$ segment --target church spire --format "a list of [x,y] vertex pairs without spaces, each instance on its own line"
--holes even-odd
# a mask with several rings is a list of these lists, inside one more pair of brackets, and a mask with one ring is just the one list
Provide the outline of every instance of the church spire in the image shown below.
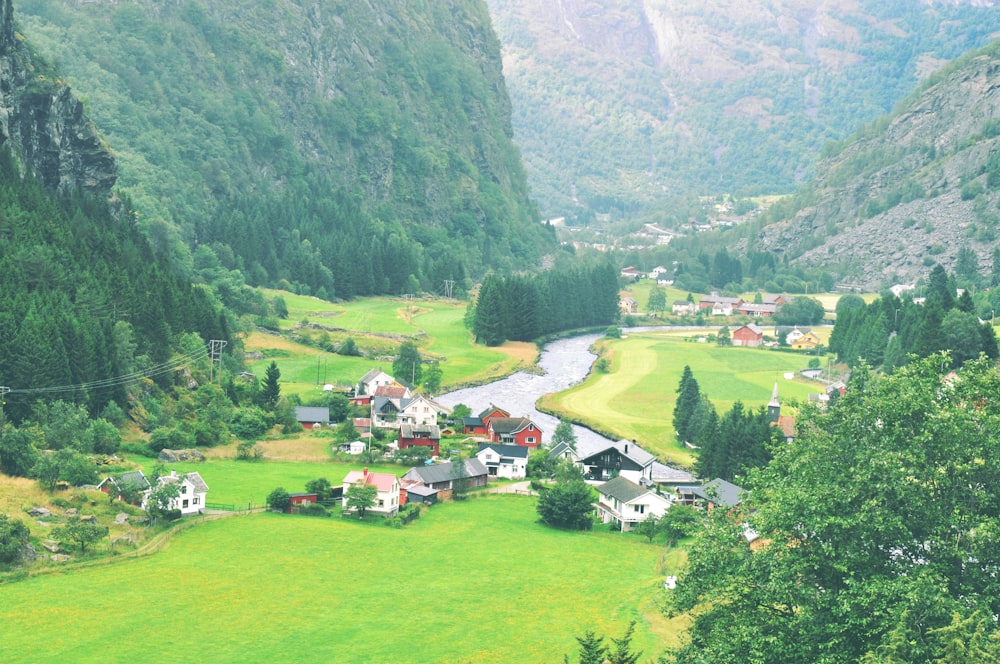
[[778,383],[775,381],[771,399],[767,405],[769,418],[772,424],[777,423],[780,416],[780,403],[778,397]]

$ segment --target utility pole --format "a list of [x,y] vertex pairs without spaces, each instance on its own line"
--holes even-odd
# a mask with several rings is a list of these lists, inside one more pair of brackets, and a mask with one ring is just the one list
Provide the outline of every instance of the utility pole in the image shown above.
[[451,299],[453,295],[454,280],[445,280],[444,282],[445,294],[446,298]]
[[214,382],[214,368],[216,361],[218,361],[221,369],[221,360],[222,350],[228,343],[227,341],[223,340],[214,339],[209,341],[210,365],[210,382]]
[[6,386],[0,386],[0,412],[2,414],[3,408],[6,404],[6,396],[11,390],[11,388]]

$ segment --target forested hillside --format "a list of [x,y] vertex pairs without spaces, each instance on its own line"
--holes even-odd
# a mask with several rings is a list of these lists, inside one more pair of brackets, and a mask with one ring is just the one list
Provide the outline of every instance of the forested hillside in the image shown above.
[[444,280],[455,280],[460,291],[485,268],[534,267],[555,242],[529,201],[525,175],[511,138],[510,109],[501,69],[499,47],[483,1],[453,0],[432,3],[278,2],[197,1],[120,3],[20,0],[14,4],[20,29],[41,54],[55,61],[84,99],[89,112],[115,151],[120,164],[118,192],[130,198],[155,249],[191,274],[204,265],[239,271],[252,284],[277,285],[328,297],[440,290]]
[[689,0],[563,0],[549,3],[520,0],[488,0],[504,49],[504,65],[513,104],[515,137],[522,148],[531,184],[544,214],[587,217],[595,212],[634,215],[653,208],[661,220],[687,221],[688,205],[696,195],[788,192],[811,177],[815,158],[828,140],[842,138],[889,110],[923,78],[946,61],[989,42],[1000,28],[1000,14],[990,3],[863,0],[852,3],[832,2]]
[[[31,175],[23,180],[14,159],[7,151],[0,156],[0,383],[7,388],[5,414],[17,421],[28,415],[36,399],[62,400],[84,404],[96,415],[112,401],[126,412],[129,398],[145,375],[166,385],[174,382],[174,369],[207,356],[204,340],[229,338],[226,321],[212,294],[175,275],[166,263],[153,255],[146,240],[136,231],[130,211],[113,211],[105,201],[69,194],[58,200]],[[183,359],[174,363],[179,348]],[[153,389],[152,381],[143,390]]]

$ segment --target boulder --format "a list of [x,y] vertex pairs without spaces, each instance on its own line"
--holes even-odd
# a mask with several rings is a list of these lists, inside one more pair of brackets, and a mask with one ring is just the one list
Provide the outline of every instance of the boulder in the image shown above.
[[69,508],[64,511],[64,515],[68,517],[78,516],[78,509],[76,508]]
[[126,524],[129,518],[129,515],[125,513],[120,513],[116,515],[115,520],[114,520],[116,524],[121,525]]
[[201,451],[193,449],[181,450],[175,450],[163,449],[159,454],[158,459],[163,462],[167,463],[186,462],[193,461],[198,462],[202,462],[206,459]]
[[54,554],[49,558],[54,562],[66,562],[72,559],[70,556],[63,554]]
[[58,553],[60,550],[60,543],[54,540],[48,539],[41,543],[44,548],[52,553]]
[[80,521],[87,523],[95,523],[96,521],[96,516],[94,515],[85,515],[81,517],[80,516]]
[[28,511],[29,515],[36,517],[47,517],[52,515],[50,510],[44,507],[37,506]]

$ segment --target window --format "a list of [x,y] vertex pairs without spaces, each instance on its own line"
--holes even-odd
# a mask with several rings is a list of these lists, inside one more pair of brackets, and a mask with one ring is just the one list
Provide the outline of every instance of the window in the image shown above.
[[384,506],[384,499],[380,499],[378,502],[378,506],[379,508],[383,508]]
[[193,498],[193,503],[194,505],[198,505],[200,502],[200,498],[196,496],[196,497]]
[[640,514],[644,514],[645,512],[645,505],[635,505],[634,508],[635,511]]
[[535,442],[535,438],[533,437],[526,437],[526,443],[531,444]]
[[189,506],[189,502],[186,498],[185,500],[183,500],[182,506],[183,508],[187,508]]
[[181,488],[180,493],[182,494],[186,494],[187,492],[187,485],[182,485]]

